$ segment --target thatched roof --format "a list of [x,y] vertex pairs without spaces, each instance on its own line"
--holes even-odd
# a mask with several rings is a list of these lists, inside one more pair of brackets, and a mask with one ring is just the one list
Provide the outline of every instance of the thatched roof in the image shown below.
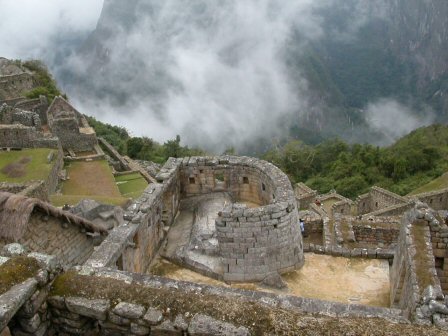
[[85,219],[62,210],[40,200],[6,192],[0,192],[0,238],[17,241],[23,236],[29,224],[31,215],[33,211],[37,210],[47,215],[62,219],[67,223],[81,227],[90,232],[97,232],[103,234],[107,234],[107,229],[100,225],[91,222]]

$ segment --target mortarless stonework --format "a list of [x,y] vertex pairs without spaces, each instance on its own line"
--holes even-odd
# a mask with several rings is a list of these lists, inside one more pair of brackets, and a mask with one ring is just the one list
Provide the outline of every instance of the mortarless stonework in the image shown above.
[[125,212],[125,224],[115,229],[97,250],[92,255],[87,264],[96,267],[117,267],[126,271],[144,272],[156,250],[165,237],[164,229],[169,229],[178,210],[180,199],[186,197],[217,192],[228,192],[236,202],[247,202],[261,206],[250,209],[239,203],[230,206],[220,213],[216,222],[216,230],[218,242],[218,250],[223,261],[224,274],[219,275],[226,281],[261,281],[270,276],[300,268],[304,262],[302,237],[298,223],[298,211],[295,196],[287,176],[272,164],[260,160],[244,157],[224,156],[220,157],[195,157],[179,159],[170,158],[157,177],[159,183],[148,187],[140,199],[136,200]]

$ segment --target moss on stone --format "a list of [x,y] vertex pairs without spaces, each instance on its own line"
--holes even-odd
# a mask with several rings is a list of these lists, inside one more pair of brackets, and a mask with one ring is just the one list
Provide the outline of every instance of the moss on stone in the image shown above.
[[15,257],[5,262],[4,264],[0,265],[0,294],[7,292],[12,286],[19,284],[28,279],[35,276],[40,268],[37,261],[35,259],[26,257]]
[[415,246],[418,253],[414,256],[415,267],[416,266],[417,279],[420,291],[420,295],[428,286],[435,286],[435,280],[434,276],[430,273],[430,266],[433,262],[429,259],[434,257],[427,254],[427,240],[425,237],[426,229],[428,225],[426,221],[421,221],[414,223],[411,228]]
[[250,329],[252,335],[406,335],[410,336],[423,335],[431,336],[448,335],[448,333],[432,327],[398,324],[376,318],[325,317],[266,306],[256,302],[236,297],[189,292],[174,288],[151,288],[136,284],[127,284],[119,280],[89,276],[83,276],[71,271],[56,278],[50,295],[82,297],[90,299],[108,299],[114,304],[125,301],[159,309],[163,311],[165,318],[173,318],[179,314],[186,316],[193,316],[197,313],[206,314],[218,320],[229,322],[237,326],[244,326]]

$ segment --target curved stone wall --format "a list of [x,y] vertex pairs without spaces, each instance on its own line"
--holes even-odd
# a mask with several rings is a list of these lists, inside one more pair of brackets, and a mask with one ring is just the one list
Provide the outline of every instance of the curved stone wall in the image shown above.
[[[275,166],[265,161],[244,157],[224,156],[220,157],[195,157],[179,159],[170,158],[157,176],[157,184],[151,184],[145,191],[142,197],[129,206],[124,216],[126,223],[115,229],[94,253],[87,264],[107,266],[119,265],[120,270],[143,272],[149,264],[156,250],[164,239],[177,214],[181,198],[221,192],[227,192],[235,203],[231,203],[217,214],[216,226],[216,237],[218,241],[218,256],[212,255],[222,260],[222,267],[212,271],[218,278],[228,281],[262,281],[271,276],[300,268],[304,262],[302,238],[298,221],[298,207],[289,178]],[[201,268],[195,268],[199,273]]]
[[[262,281],[268,276],[284,273],[302,267],[304,262],[302,238],[298,221],[298,208],[293,189],[287,176],[275,166],[265,161],[244,157],[223,156],[210,158],[183,158],[180,174],[182,193],[184,197],[207,193],[224,191],[229,192],[238,203],[229,205],[220,213],[216,223],[216,229],[220,253],[223,259],[224,280],[231,281]],[[251,209],[245,204],[247,202],[260,205]]]

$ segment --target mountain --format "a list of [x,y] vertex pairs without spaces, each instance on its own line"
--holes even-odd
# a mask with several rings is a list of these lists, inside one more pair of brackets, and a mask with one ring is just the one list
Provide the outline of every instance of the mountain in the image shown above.
[[[211,146],[224,143],[256,151],[270,144],[273,138],[297,138],[313,143],[337,135],[349,141],[366,141],[383,145],[423,124],[447,121],[448,91],[448,3],[437,0],[365,0],[329,1],[324,4],[301,5],[290,2],[268,1],[262,5],[253,4],[215,3],[204,1],[186,4],[178,0],[162,3],[151,0],[106,0],[96,29],[79,51],[75,61],[70,61],[58,77],[69,94],[83,100],[109,104],[110,109],[147,113],[159,128],[172,128],[191,144],[197,145],[205,142]],[[204,135],[192,130],[201,129]]]

